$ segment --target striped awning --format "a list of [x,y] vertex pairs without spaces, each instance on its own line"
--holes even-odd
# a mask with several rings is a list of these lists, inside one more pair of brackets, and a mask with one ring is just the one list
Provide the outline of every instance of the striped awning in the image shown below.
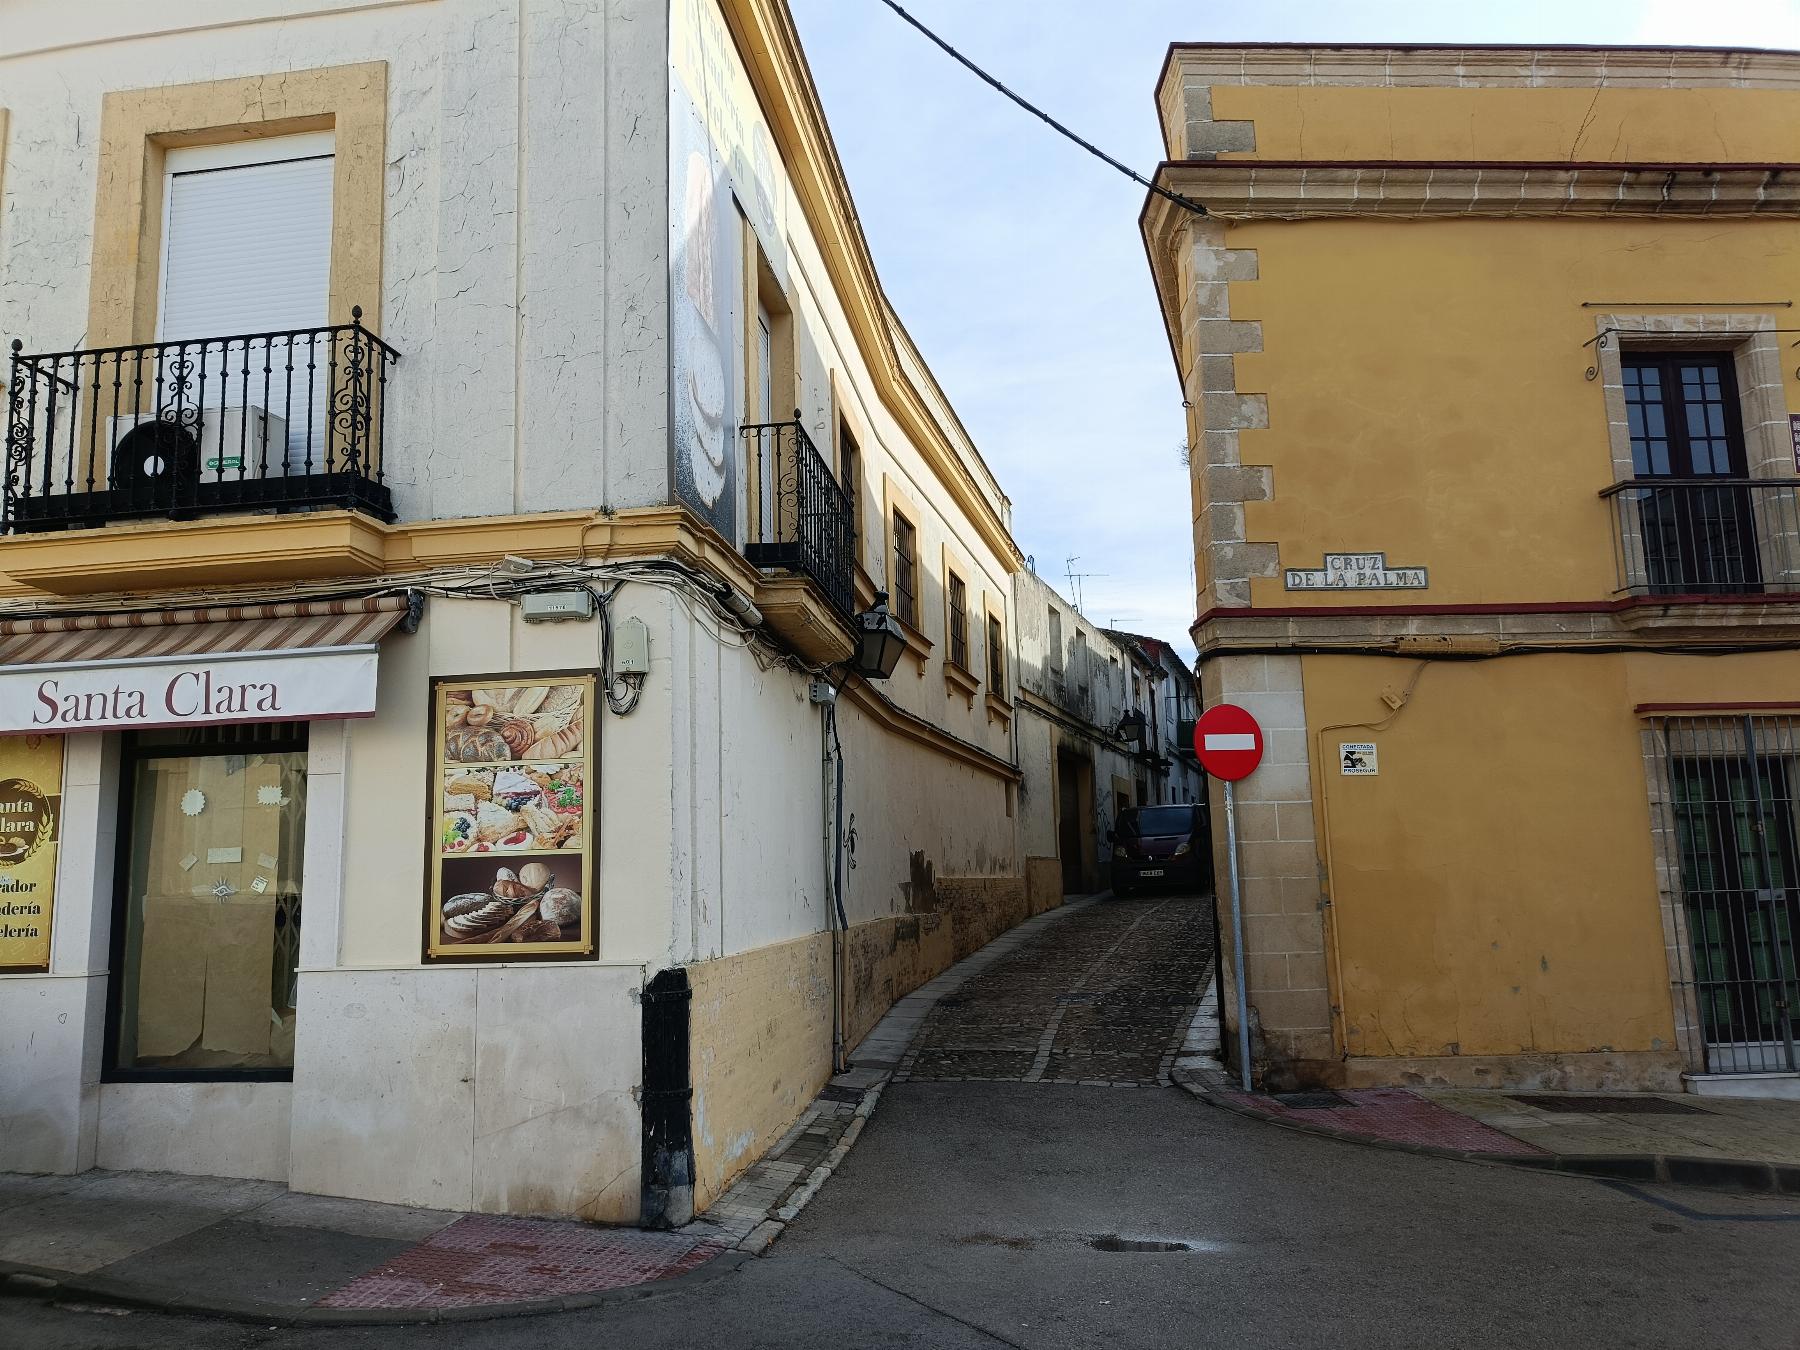
[[408,594],[132,612],[44,614],[0,620],[0,735],[144,729],[368,717],[376,713],[378,641],[398,626],[416,627],[423,594]]
[[287,652],[373,645],[414,612],[408,594],[357,598],[136,612],[46,616],[0,620],[0,667],[64,665],[87,662],[196,657],[252,652]]

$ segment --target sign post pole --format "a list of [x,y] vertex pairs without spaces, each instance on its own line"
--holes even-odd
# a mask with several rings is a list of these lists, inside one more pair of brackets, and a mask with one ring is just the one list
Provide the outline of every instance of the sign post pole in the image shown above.
[[1264,750],[1262,731],[1253,715],[1241,707],[1226,702],[1207,710],[1195,723],[1195,750],[1205,770],[1224,783],[1224,791],[1238,1037],[1241,1082],[1246,1093],[1252,1091],[1252,1080],[1239,851],[1235,810],[1235,782],[1249,776],[1259,766]]
[[1235,809],[1234,783],[1227,779],[1224,788],[1231,913],[1233,935],[1239,1054],[1241,1082],[1245,1093],[1252,1092],[1249,1031],[1247,1017],[1247,1002],[1240,874]]

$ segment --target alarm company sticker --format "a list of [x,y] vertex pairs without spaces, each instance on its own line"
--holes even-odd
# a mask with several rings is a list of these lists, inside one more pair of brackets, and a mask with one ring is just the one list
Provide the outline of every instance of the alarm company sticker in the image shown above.
[[1378,774],[1378,762],[1377,749],[1375,743],[1340,743],[1340,773],[1345,776],[1374,776]]

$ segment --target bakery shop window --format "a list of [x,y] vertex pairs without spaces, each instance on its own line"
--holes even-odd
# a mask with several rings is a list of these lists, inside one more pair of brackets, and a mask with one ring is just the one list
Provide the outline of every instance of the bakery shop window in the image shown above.
[[126,735],[123,745],[120,862],[114,941],[109,1070],[113,1076],[287,1078],[293,1064],[306,802],[306,724],[273,725],[193,728]]
[[424,956],[433,961],[576,959],[595,956],[591,787],[594,781],[592,736],[596,683],[592,675],[444,679],[435,683],[431,799],[432,847],[424,930]]

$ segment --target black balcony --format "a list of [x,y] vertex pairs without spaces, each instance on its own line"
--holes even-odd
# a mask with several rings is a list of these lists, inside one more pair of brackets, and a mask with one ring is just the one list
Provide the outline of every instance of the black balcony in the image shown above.
[[7,533],[41,532],[155,517],[181,519],[228,512],[353,509],[389,522],[395,517],[381,467],[388,377],[399,354],[362,326],[359,307],[351,325],[46,354],[25,354],[14,340],[8,400],[3,524]]
[[1615,560],[1620,591],[1636,595],[1747,595],[1800,592],[1800,479],[1684,479],[1648,477],[1618,483],[1602,491],[1612,510]]
[[746,558],[758,567],[800,573],[815,582],[840,616],[849,619],[854,611],[850,506],[846,494],[798,421],[743,426],[741,433],[747,441],[756,482],[769,484],[756,501],[760,540],[745,547]]

